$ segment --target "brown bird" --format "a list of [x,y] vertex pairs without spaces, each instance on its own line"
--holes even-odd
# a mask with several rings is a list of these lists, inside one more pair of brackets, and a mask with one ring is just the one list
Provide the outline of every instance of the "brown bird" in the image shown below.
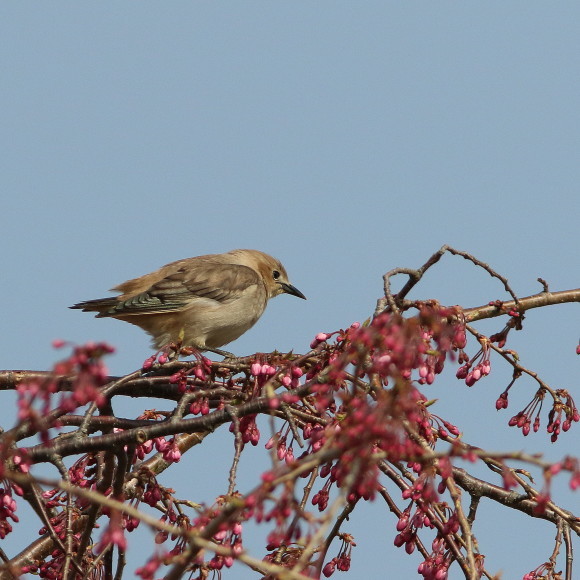
[[172,262],[151,273],[125,282],[111,290],[122,293],[118,296],[81,302],[69,308],[98,313],[96,317],[111,317],[137,325],[151,335],[153,346],[160,349],[172,342],[202,350],[208,350],[224,356],[234,356],[217,348],[235,340],[255,324],[265,310],[268,300],[284,292],[305,299],[303,293],[289,283],[285,268],[278,260],[260,251],[239,249],[225,253],[200,256]]

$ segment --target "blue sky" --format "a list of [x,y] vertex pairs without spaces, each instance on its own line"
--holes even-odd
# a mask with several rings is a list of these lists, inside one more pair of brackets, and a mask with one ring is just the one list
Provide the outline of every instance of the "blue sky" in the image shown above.
[[[136,327],[66,309],[75,302],[105,296],[108,288],[176,259],[243,247],[264,250],[283,260],[293,283],[309,297],[307,303],[284,295],[274,300],[258,324],[229,348],[240,354],[274,349],[304,351],[315,333],[334,330],[370,316],[382,289],[382,273],[396,266],[418,267],[444,242],[473,253],[505,275],[522,297],[539,291],[538,276],[547,280],[553,290],[577,287],[580,160],[580,7],[574,2],[333,2],[216,2],[128,3],[98,2],[4,3],[0,10],[0,124],[0,176],[2,207],[1,368],[47,368],[62,355],[50,346],[55,337],[73,341],[106,340],[118,348],[109,365],[113,374],[134,371],[150,353],[147,337]],[[494,373],[471,391],[451,378],[435,384],[427,395],[440,399],[441,411],[459,423],[471,443],[499,448],[540,448],[553,458],[575,452],[573,431],[555,446],[544,445],[545,433],[525,440],[506,428],[507,416],[495,413],[494,402],[510,374],[497,362]],[[578,309],[572,305],[529,314],[525,331],[514,336],[514,349],[553,386],[577,388]],[[476,527],[489,570],[518,578],[551,555],[553,530],[537,522],[533,537],[512,545],[518,515],[512,514],[499,529],[493,516]],[[383,553],[399,577],[412,577],[420,560],[392,548],[394,525],[381,509],[371,506],[364,517],[351,521],[359,540],[353,563],[353,577],[384,577]],[[506,297],[499,285],[461,259],[445,258],[412,296],[471,306]],[[513,397],[525,405],[535,387],[529,382]],[[0,424],[10,426],[14,417],[5,404]]]

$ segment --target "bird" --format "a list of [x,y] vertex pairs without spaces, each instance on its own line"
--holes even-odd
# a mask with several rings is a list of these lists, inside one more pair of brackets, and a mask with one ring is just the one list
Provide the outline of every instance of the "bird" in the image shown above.
[[232,354],[219,348],[235,340],[252,327],[262,315],[269,300],[283,293],[306,299],[303,293],[290,283],[285,268],[279,260],[261,251],[248,249],[237,249],[225,253],[204,255],[175,261],[165,265],[153,272],[115,286],[111,291],[121,293],[117,296],[80,302],[70,307],[85,312],[96,312],[96,318],[109,317],[128,322],[145,330],[152,337],[152,346],[157,349],[166,348],[172,343],[202,351],[210,351],[231,359]]

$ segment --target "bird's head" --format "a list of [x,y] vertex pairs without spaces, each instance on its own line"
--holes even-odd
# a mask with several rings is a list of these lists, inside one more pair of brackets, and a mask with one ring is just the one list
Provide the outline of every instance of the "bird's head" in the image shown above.
[[256,271],[261,275],[268,293],[268,297],[272,298],[283,293],[289,294],[306,300],[306,298],[303,293],[290,283],[288,277],[286,270],[280,261],[269,255],[256,250],[234,250],[240,262]]

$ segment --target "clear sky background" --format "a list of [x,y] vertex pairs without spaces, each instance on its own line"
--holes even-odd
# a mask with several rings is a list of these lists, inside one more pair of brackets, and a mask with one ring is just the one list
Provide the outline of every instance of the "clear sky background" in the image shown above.
[[[277,349],[303,351],[317,332],[334,330],[370,316],[382,289],[382,274],[393,267],[418,267],[444,243],[472,252],[507,277],[521,297],[540,291],[539,275],[556,291],[579,286],[580,150],[580,5],[575,2],[332,2],[97,2],[3,3],[0,7],[0,180],[2,257],[0,368],[46,369],[63,354],[50,347],[54,337],[73,341],[106,340],[118,348],[109,361],[112,374],[131,372],[150,354],[148,339],[137,327],[66,309],[77,301],[106,296],[110,287],[176,259],[238,248],[257,248],[280,258],[307,302],[283,295],[272,302],[258,324],[229,348],[239,354]],[[523,382],[503,415],[495,412],[494,401],[509,380],[510,372],[493,360],[493,374],[470,390],[450,375],[425,392],[440,401],[438,413],[458,423],[470,443],[497,449],[540,449],[553,459],[578,451],[578,424],[554,446],[543,432],[525,439],[505,424],[531,398],[535,385]],[[524,332],[513,336],[512,348],[552,386],[578,390],[578,304],[529,313]],[[507,519],[485,501],[475,529],[489,570],[514,579],[547,560],[553,548],[554,528],[510,513]],[[355,578],[413,578],[420,559],[393,548],[394,524],[383,504],[367,506],[344,527],[357,537],[351,576]],[[447,257],[412,296],[472,307],[505,296],[500,285],[461,259]],[[233,449],[226,436],[223,445],[181,460],[182,493],[209,501],[227,488],[228,458],[217,483],[208,483],[206,463]],[[0,424],[10,426],[15,418],[10,397],[5,395]],[[567,497],[563,481],[555,498],[577,508],[579,496]],[[146,553],[134,548],[128,555],[133,568],[142,563]],[[257,453],[250,454],[243,469],[254,475]],[[136,402],[128,400],[119,412],[134,415]],[[498,322],[480,329],[499,330]],[[239,571],[242,580],[256,576]]]

